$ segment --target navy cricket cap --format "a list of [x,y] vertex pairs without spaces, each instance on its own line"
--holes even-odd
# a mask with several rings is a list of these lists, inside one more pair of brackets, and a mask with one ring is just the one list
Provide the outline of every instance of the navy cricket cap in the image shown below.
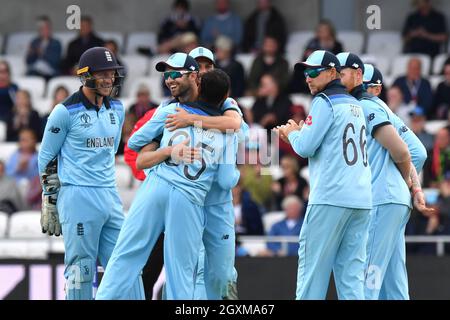
[[382,85],[383,81],[383,78],[381,72],[375,67],[371,64],[364,64],[364,69],[363,82],[368,85]]
[[306,61],[297,63],[294,67],[296,70],[300,67],[304,66],[308,68],[333,67],[338,71],[340,71],[341,66],[339,61],[336,56],[332,53],[328,51],[324,50],[316,50],[308,57]]
[[337,57],[341,65],[341,68],[344,69],[344,68],[361,69],[364,74],[364,65],[361,59],[356,55],[352,53],[346,52],[342,52],[337,55]]
[[425,112],[423,108],[420,106],[416,106],[413,110],[409,112],[409,114],[411,117],[414,116],[425,116]]
[[176,53],[172,55],[165,61],[158,62],[155,67],[157,71],[161,72],[165,72],[169,68],[178,70],[199,71],[199,67],[197,63],[194,58],[184,53]]

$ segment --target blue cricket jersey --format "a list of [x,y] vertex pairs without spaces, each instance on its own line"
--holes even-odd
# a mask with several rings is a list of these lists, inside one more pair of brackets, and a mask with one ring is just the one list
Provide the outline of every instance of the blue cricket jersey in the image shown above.
[[[231,187],[232,188],[225,189],[221,188],[218,181],[214,181],[208,194],[205,200],[205,206],[223,204],[232,201],[232,193],[231,189],[239,182],[240,172],[236,165],[234,168],[234,175],[233,177],[235,181]],[[242,117],[242,113],[236,101],[232,98],[227,98],[223,104],[221,109],[222,113],[228,110],[233,110],[237,112]],[[248,126],[242,119],[240,129],[237,134],[238,140],[237,142],[240,142],[244,141],[246,136],[248,136]],[[236,147],[235,154],[237,151],[238,143],[236,143],[235,146]]]
[[308,205],[329,205],[349,208],[366,209],[372,209],[371,176],[370,166],[368,162],[366,146],[366,125],[363,111],[359,103],[355,98],[348,94],[337,79],[328,84],[324,90],[314,96],[309,114],[302,129],[298,131],[294,131],[289,134],[288,138],[295,152],[305,158],[309,158],[310,182],[311,190]]
[[219,110],[215,111],[210,108],[206,108],[198,103],[187,103],[183,104],[176,102],[163,107],[159,107],[152,118],[142,127],[132,135],[128,142],[128,146],[136,152],[156,138],[162,135],[160,146],[164,147],[179,143],[190,137],[190,146],[201,148],[202,152],[202,159],[191,164],[176,164],[169,159],[159,164],[153,168],[153,172],[173,185],[188,196],[191,201],[199,205],[204,205],[206,196],[209,191],[215,178],[222,189],[230,189],[235,181],[235,143],[236,138],[234,134],[223,134],[216,130],[206,130],[192,126],[172,131],[165,129],[165,122],[167,115],[176,113],[176,108],[180,107],[189,112],[204,115],[220,115]]
[[103,105],[99,109],[85,97],[81,89],[61,103],[55,106],[48,119],[39,153],[38,163],[40,173],[44,172],[47,164],[57,156],[58,162],[58,176],[62,185],[70,185],[100,187],[116,187],[115,164],[115,157],[121,138],[121,132],[124,120],[124,109],[122,103],[118,100],[107,97],[103,98]]
[[400,137],[408,143],[408,148],[412,149],[413,161],[415,167],[421,169],[426,157],[426,151],[422,144],[414,139],[411,132],[397,116],[378,98],[364,91],[361,85],[352,90],[351,94],[359,100],[363,108],[367,124],[367,134],[369,158],[372,171],[372,180],[373,206],[384,204],[393,203],[406,205],[411,207],[411,196],[407,186],[400,172],[396,166],[389,153],[374,137],[376,130],[385,125],[393,125],[395,129],[399,132]]

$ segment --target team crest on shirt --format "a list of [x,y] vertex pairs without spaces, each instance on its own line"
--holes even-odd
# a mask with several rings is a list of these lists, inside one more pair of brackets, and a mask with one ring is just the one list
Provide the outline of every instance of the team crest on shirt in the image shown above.
[[312,116],[310,115],[306,118],[305,123],[306,125],[311,126],[312,124]]
[[91,119],[91,118],[87,113],[83,113],[80,117],[81,126],[85,128],[92,126]]
[[110,117],[110,121],[112,125],[115,125],[116,123],[116,121],[113,113],[111,112],[109,113]]

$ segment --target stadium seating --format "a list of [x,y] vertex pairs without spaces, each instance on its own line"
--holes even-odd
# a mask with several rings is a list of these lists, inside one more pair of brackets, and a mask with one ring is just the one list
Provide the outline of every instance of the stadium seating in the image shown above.
[[2,142],[0,145],[0,159],[6,162],[17,149],[17,143],[15,142]]
[[36,100],[43,98],[46,84],[44,79],[42,77],[36,76],[26,76],[24,77],[18,77],[14,78],[14,83],[16,83],[20,89],[22,89],[26,90],[30,93],[31,97],[31,103],[33,107]]
[[25,31],[23,32],[17,32],[9,34],[7,38],[6,47],[5,51],[7,55],[12,55],[24,58],[28,50],[29,45],[33,38],[37,36],[37,33],[34,31]]
[[159,76],[154,76],[150,77],[142,77],[134,79],[130,79],[126,84],[124,95],[130,97],[136,97],[137,92],[140,85],[143,84],[147,86],[150,90],[150,94],[152,98],[152,100],[158,103],[163,100],[164,96],[162,88],[162,78]]
[[130,188],[131,186],[131,182],[132,176],[130,168],[127,165],[123,164],[119,164],[115,166],[116,174],[116,179],[117,187],[120,188]]
[[445,80],[444,76],[436,75],[431,75],[433,76],[429,76],[428,79],[431,85],[433,92],[437,89],[438,84]]
[[244,96],[246,97],[241,97],[236,100],[241,108],[250,109],[252,108],[255,101],[255,97],[251,96]]
[[121,32],[105,31],[98,31],[97,34],[100,38],[101,37],[104,41],[113,40],[117,43],[119,49],[119,53],[123,51],[124,45],[124,36]]
[[140,47],[149,47],[153,53],[157,53],[157,36],[155,32],[133,32],[128,35],[126,45],[125,53],[129,55],[133,55],[138,53],[137,49]]
[[235,57],[236,60],[241,63],[244,69],[246,76],[248,76],[251,70],[252,65],[256,55],[252,54],[242,53],[237,53]]
[[134,54],[132,55],[124,55],[120,57],[121,60],[125,66],[126,70],[126,75],[127,79],[134,79],[134,78],[146,76],[148,73],[148,69],[149,59],[141,55]]
[[37,111],[41,117],[47,115],[51,110],[53,106],[52,107],[53,99],[51,98],[39,98],[41,99],[36,99],[33,103],[33,109]]
[[390,74],[391,73],[391,69],[390,68],[391,62],[390,58],[379,55],[368,54],[364,54],[360,56],[361,60],[365,63],[371,64],[375,66],[379,69],[383,76],[384,77]]
[[358,55],[362,53],[364,44],[364,37],[362,33],[358,31],[340,31],[337,33],[337,37],[343,46],[344,51],[354,53]]
[[9,238],[36,238],[38,239],[47,237],[42,232],[40,224],[40,219],[41,215],[40,211],[20,211],[15,213],[10,217],[9,232]]
[[402,43],[401,34],[397,31],[373,31],[369,33],[367,40],[367,53],[376,56],[383,56],[389,58],[394,57],[401,53],[402,49]]
[[397,77],[402,76],[406,74],[407,68],[408,63],[411,58],[419,58],[422,63],[422,76],[427,77],[430,72],[431,60],[428,55],[420,54],[402,54],[397,56],[393,59],[391,76]]
[[54,32],[54,35],[53,33],[54,38],[60,41],[62,48],[62,57],[65,57],[66,55],[69,43],[77,37],[78,37],[78,32],[76,31],[63,31],[61,32]]
[[430,120],[432,121],[427,121],[425,124],[425,130],[429,133],[433,135],[434,135],[442,128],[448,125],[448,121],[444,120]]
[[250,256],[256,256],[262,251],[266,250],[266,244],[263,239],[260,241],[243,241],[241,244],[242,247],[248,252]]
[[10,70],[13,83],[15,78],[16,77],[21,77],[25,75],[26,73],[27,67],[25,61],[25,57],[20,55],[3,55],[5,56],[0,56],[0,60],[5,60],[10,66]]
[[437,75],[441,74],[442,68],[443,70],[444,63],[446,60],[446,59],[450,57],[450,54],[446,53],[442,53],[442,54],[437,55],[434,59],[432,71],[432,74]]
[[312,100],[312,98],[310,95],[302,94],[292,94],[291,93],[290,98],[293,104],[297,105],[301,105],[304,107],[306,114],[308,113],[310,109],[310,105]]
[[6,237],[8,226],[8,219],[9,215],[8,214],[4,212],[0,212],[0,238],[2,238]]
[[2,121],[0,121],[0,142],[2,142],[6,140],[7,130],[7,126],[6,122]]
[[314,37],[314,31],[298,31],[294,32],[291,32],[288,36],[287,44],[286,47],[286,51],[288,55],[298,55],[300,59],[305,49],[305,47],[308,41]]
[[49,80],[47,87],[46,97],[49,98],[53,98],[53,95],[56,88],[61,85],[65,86],[69,93],[70,94],[74,93],[74,92],[78,91],[82,84],[81,83],[79,78],[74,76],[58,76],[60,77],[55,77]]
[[286,214],[282,211],[276,211],[272,212],[269,212],[265,213],[262,217],[263,224],[265,232],[265,234],[268,234],[273,224],[274,224],[281,221],[285,218]]

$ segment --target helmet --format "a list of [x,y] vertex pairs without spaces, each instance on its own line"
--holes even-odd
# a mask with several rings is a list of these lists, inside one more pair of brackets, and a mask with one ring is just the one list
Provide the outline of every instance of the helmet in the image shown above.
[[80,77],[81,81],[85,87],[95,90],[98,95],[100,94],[96,85],[96,80],[93,75],[94,72],[108,70],[115,70],[114,81],[110,96],[116,94],[118,88],[122,83],[124,77],[123,72],[124,67],[119,65],[115,56],[110,50],[104,47],[94,47],[85,51],[81,56],[79,62],[77,73]]

